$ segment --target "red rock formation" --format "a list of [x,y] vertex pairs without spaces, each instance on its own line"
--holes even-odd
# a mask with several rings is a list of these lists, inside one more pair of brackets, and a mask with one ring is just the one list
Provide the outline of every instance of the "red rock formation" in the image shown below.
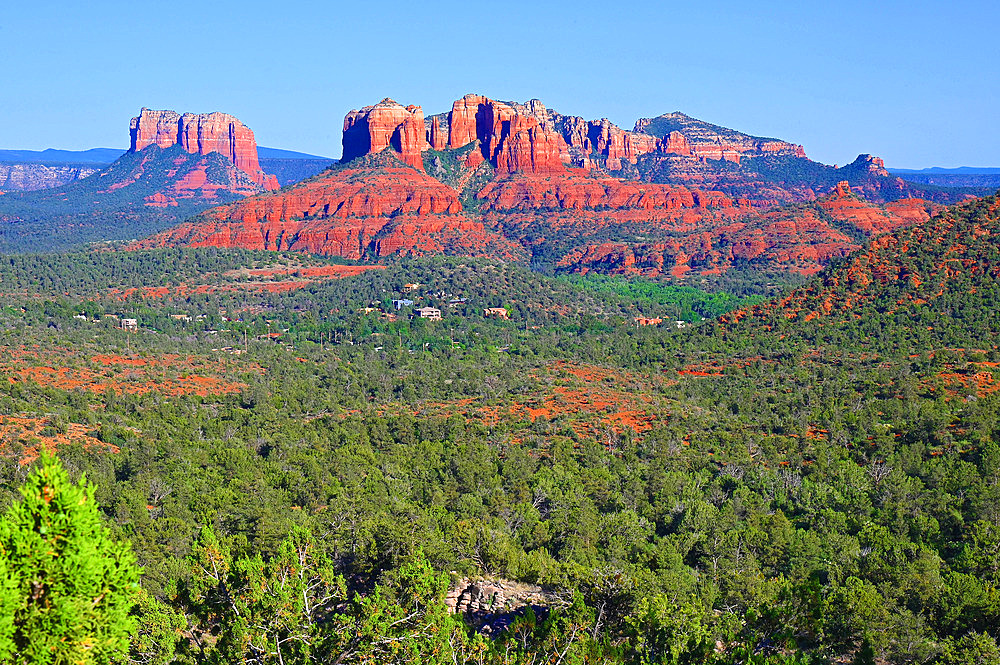
[[458,149],[478,139],[482,154],[502,175],[517,172],[534,173],[564,171],[562,158],[563,144],[555,130],[543,127],[536,115],[545,116],[544,106],[538,102],[519,108],[478,95],[470,94],[455,102],[448,118],[448,148]]
[[[522,105],[500,102],[478,95],[467,95],[454,103],[450,113],[425,119],[419,106],[404,107],[389,99],[346,115],[343,158],[356,161],[323,177],[270,196],[259,196],[216,209],[142,245],[213,245],[275,250],[293,249],[362,259],[393,254],[449,253],[524,258],[529,247],[533,253],[557,257],[560,270],[592,270],[674,276],[717,274],[747,260],[764,269],[812,274],[833,258],[858,249],[856,230],[869,236],[926,218],[928,206],[919,200],[889,209],[866,203],[845,181],[820,201],[807,183],[794,192],[786,183],[752,182],[741,169],[720,169],[709,161],[770,153],[793,154],[794,145],[746,136],[701,122],[693,136],[673,130],[660,139],[640,132],[627,132],[604,120],[590,122],[549,112],[537,99]],[[615,170],[651,152],[690,178],[682,186],[629,181],[563,164],[591,160]],[[436,157],[430,170],[453,187],[424,174],[421,150],[464,149],[459,162]],[[471,186],[492,172],[482,162],[489,161],[498,177],[478,187],[476,213],[464,213],[457,188],[469,196]],[[735,200],[714,189],[712,177],[731,177],[741,192],[750,188],[756,198]],[[184,179],[186,191],[202,186],[197,170]],[[775,202],[815,201],[789,208],[765,209]],[[150,200],[151,205],[170,205],[170,198]],[[870,158],[871,169],[882,168]]]
[[496,211],[552,209],[571,210],[599,209],[649,211],[654,210],[677,210],[685,208],[734,208],[733,202],[719,192],[700,192],[677,186],[622,181],[611,177],[595,178],[571,171],[564,175],[537,175],[498,180],[487,184],[477,195],[483,202],[483,210]]
[[468,94],[453,103],[452,110],[448,117],[448,138],[447,147],[451,149],[460,148],[479,138],[479,120],[480,110],[484,108],[492,101],[482,95]]
[[659,150],[665,153],[686,156],[691,156],[691,148],[690,144],[683,134],[677,131],[673,131],[661,140],[659,146]]
[[387,97],[377,104],[349,112],[344,121],[343,148],[343,161],[347,162],[364,155],[377,153],[390,147],[399,154],[402,161],[419,170],[424,170],[421,153],[427,146],[422,107],[412,105],[405,107]]
[[889,176],[889,172],[885,169],[883,159],[867,154],[862,154],[855,160],[855,164],[862,164],[866,166],[868,171],[874,174],[885,176]]
[[[669,233],[669,241],[631,243],[609,242],[582,244],[565,255],[559,262],[560,269],[580,272],[597,271],[624,274],[671,275],[676,278],[689,274],[715,274],[731,269],[735,260],[749,261],[772,270],[810,275],[820,271],[832,258],[846,256],[862,247],[855,239],[830,224],[829,218],[849,224],[866,235],[875,235],[927,220],[935,209],[934,205],[918,199],[894,203],[884,208],[869,203],[854,195],[846,183],[840,183],[833,193],[808,207],[796,206],[761,212],[752,209],[727,207],[725,197],[716,198],[713,211],[699,205],[707,194],[693,191],[690,199],[682,196],[676,199],[684,208],[672,208],[669,202],[658,224],[653,225],[626,209],[601,214],[613,215],[622,227],[643,235]],[[602,226],[598,220],[577,212],[579,222],[598,232]],[[607,207],[619,202],[612,198],[591,198],[586,201]],[[552,208],[560,201],[541,197],[542,204]],[[569,223],[560,219],[558,230],[566,235]],[[484,192],[502,204],[505,200],[492,192]],[[635,198],[625,202],[635,208]]]
[[622,159],[634,164],[640,155],[655,151],[657,147],[657,142],[656,138],[646,134],[624,131],[606,119],[588,122],[588,137],[590,144],[595,151],[607,158],[606,167],[615,171],[622,168]]
[[186,223],[136,244],[136,248],[171,246],[203,246],[236,247],[267,250],[296,250],[359,259],[398,253],[416,255],[445,253],[469,255],[485,255],[509,259],[524,259],[524,249],[483,226],[481,221],[465,217],[456,191],[420,172],[398,163],[384,161],[375,168],[340,169],[321,179],[301,184],[274,194],[252,197],[231,205],[217,207]]
[[219,152],[236,167],[246,173],[254,182],[268,190],[279,189],[277,178],[262,171],[259,164],[256,144],[253,132],[233,116],[217,112],[206,114],[196,114],[186,113],[181,115],[169,110],[153,110],[142,108],[139,116],[132,119],[130,127],[131,142],[130,151],[135,152],[154,144],[162,148],[179,145],[189,153],[206,155],[212,152]]
[[[668,126],[681,128],[670,132],[680,134],[691,146],[692,153],[699,158],[717,160],[724,159],[738,163],[742,155],[755,156],[765,154],[777,154],[806,157],[803,146],[776,140],[756,137],[719,127],[696,119],[679,112],[663,114],[657,118],[641,118],[635,123],[634,131],[644,133],[655,131],[657,126],[663,127],[664,120]],[[669,136],[658,135],[661,139],[661,150],[668,153],[673,151],[664,149],[663,141],[669,142]]]
[[447,127],[444,123],[445,119],[438,116],[433,116],[426,119],[427,126],[427,142],[430,148],[440,151],[446,149],[448,140]]
[[509,133],[501,142],[495,158],[495,166],[501,175],[520,171],[530,173],[562,172],[564,168],[560,155],[560,143],[556,134],[542,129],[535,118],[515,114],[509,121]]

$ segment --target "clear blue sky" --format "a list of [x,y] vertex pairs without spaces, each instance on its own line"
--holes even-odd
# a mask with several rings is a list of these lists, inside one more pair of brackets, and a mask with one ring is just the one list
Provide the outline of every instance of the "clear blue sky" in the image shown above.
[[842,165],[864,152],[882,156],[891,167],[1000,166],[1000,6],[988,0],[842,2],[503,2],[309,2],[298,0],[186,3],[40,1],[6,3],[0,22],[0,149],[127,147],[129,119],[143,106],[195,112],[222,111],[236,115],[254,130],[261,145],[339,157],[343,114],[387,96],[433,113],[449,110],[452,101],[469,91],[520,102],[535,97],[563,113],[608,119],[630,130],[636,118],[679,110],[710,122],[803,144],[812,159]]

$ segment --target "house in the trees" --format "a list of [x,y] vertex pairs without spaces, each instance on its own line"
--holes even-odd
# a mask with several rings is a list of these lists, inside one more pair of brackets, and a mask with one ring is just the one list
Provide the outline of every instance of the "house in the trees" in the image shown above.
[[492,307],[490,308],[486,308],[484,312],[485,316],[489,318],[491,317],[505,320],[509,320],[509,312],[506,308],[500,307]]
[[415,310],[415,316],[425,319],[436,320],[441,320],[441,310],[433,307],[423,307]]

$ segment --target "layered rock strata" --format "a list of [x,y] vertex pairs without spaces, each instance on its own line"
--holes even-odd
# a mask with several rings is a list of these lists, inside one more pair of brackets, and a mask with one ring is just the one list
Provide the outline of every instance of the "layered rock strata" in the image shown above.
[[216,112],[205,114],[179,113],[169,110],[154,110],[143,108],[138,116],[132,119],[130,126],[130,152],[138,152],[150,145],[156,145],[164,149],[178,144],[188,153],[204,155],[214,152],[221,154],[234,166],[244,172],[258,185],[268,190],[277,190],[279,186],[275,176],[264,173],[259,164],[257,146],[253,132],[236,118],[227,114]]

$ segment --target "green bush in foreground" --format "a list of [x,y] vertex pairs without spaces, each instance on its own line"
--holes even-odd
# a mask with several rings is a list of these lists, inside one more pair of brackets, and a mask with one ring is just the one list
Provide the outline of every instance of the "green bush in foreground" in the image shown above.
[[21,488],[22,501],[14,504],[0,520],[0,662],[31,665],[92,664],[107,663],[126,653],[136,620],[129,615],[138,595],[139,568],[128,543],[112,541],[101,523],[93,487],[82,478],[79,485],[72,483],[57,459],[46,455]]

